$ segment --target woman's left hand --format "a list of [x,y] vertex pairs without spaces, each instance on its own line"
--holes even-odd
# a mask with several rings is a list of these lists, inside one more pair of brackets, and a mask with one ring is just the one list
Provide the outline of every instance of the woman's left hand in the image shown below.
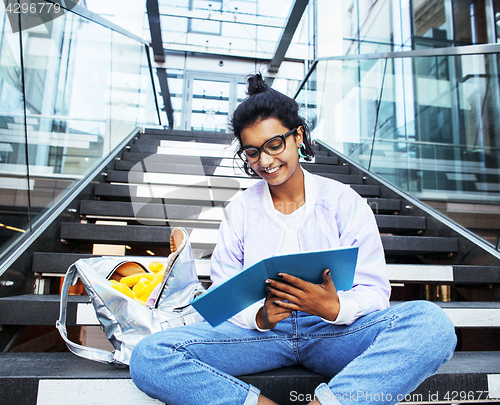
[[[281,299],[273,301],[278,306],[291,310],[303,311],[312,315],[316,315],[327,320],[334,321],[337,317],[340,310],[340,304],[336,289],[332,280],[330,272],[328,269],[323,272],[323,284],[314,284],[284,273],[280,273],[283,282],[269,279],[266,283],[270,289],[271,293]],[[283,300],[290,301],[285,303]]]

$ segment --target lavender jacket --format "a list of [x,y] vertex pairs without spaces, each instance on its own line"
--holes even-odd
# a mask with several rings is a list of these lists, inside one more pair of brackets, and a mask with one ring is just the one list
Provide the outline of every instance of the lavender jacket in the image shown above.
[[[360,316],[389,307],[390,286],[387,274],[384,253],[377,225],[372,211],[364,199],[349,187],[336,181],[313,175],[304,170],[306,200],[304,219],[298,231],[299,244],[302,251],[318,250],[346,246],[359,246],[358,260],[352,289],[338,292],[341,310],[334,324],[350,324]],[[232,201],[226,208],[226,219],[221,222],[216,247],[212,255],[211,264],[211,280],[214,287],[262,259],[275,255],[279,252],[284,232],[284,228],[275,212],[267,182],[262,180],[246,190]],[[258,329],[255,320],[255,316],[259,308],[263,305],[263,300],[249,307],[229,320],[243,328]]]

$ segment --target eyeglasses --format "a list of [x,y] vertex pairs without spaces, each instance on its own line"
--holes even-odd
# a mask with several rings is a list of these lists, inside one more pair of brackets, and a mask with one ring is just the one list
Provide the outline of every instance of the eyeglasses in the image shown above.
[[282,135],[277,135],[266,141],[262,146],[258,148],[252,147],[244,148],[237,152],[240,158],[245,162],[251,164],[255,163],[260,160],[261,152],[263,151],[270,156],[274,156],[279,154],[283,152],[286,148],[286,138],[296,132],[298,128],[295,128]]

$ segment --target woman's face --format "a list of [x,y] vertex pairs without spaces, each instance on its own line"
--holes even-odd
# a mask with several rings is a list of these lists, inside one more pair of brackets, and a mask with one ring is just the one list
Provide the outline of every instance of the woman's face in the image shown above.
[[[294,175],[301,175],[301,171],[299,166],[298,145],[302,140],[302,127],[299,127],[295,135],[288,136],[286,139],[286,146],[285,150],[277,155],[271,156],[261,150],[260,158],[257,162],[250,164],[251,168],[262,178],[272,186],[282,185]],[[267,141],[277,135],[285,134],[293,128],[287,128],[278,120],[274,118],[268,118],[243,129],[240,134],[241,138],[242,148],[249,147],[259,148]]]

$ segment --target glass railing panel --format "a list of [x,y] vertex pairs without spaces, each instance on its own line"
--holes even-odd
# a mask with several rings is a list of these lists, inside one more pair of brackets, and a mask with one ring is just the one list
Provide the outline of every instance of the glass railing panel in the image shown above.
[[8,251],[7,243],[15,241],[15,236],[31,230],[44,218],[44,214],[56,205],[70,190],[139,125],[159,124],[145,44],[141,39],[91,13],[81,5],[48,22],[31,28],[21,27],[21,32],[13,33],[3,4],[1,4],[0,61],[0,257]]
[[[147,51],[145,47],[141,45],[142,51],[141,49],[142,58],[141,56],[140,79],[140,90],[136,95],[138,99],[138,110],[139,108],[138,123],[145,125],[158,125],[163,121],[159,121],[157,107],[157,102],[162,105],[158,92],[159,88],[155,86],[157,96],[155,97],[155,93],[152,84],[152,78],[154,81],[154,71],[152,77],[146,53]],[[167,125],[167,119],[163,120]],[[159,119],[162,120],[161,114]]]
[[21,62],[19,33],[13,33],[6,14],[4,2],[0,2],[0,249],[4,249],[29,229],[29,190],[33,185],[33,180],[29,180],[27,176],[26,136],[23,97],[22,70]]
[[110,93],[109,99],[110,111],[109,119],[110,123],[110,130],[109,135],[110,139],[109,150],[114,149],[121,141],[124,133],[130,133],[140,120],[141,116],[140,96],[141,86],[141,64],[144,51],[143,45],[117,32],[112,32],[111,45]]
[[[315,74],[306,82],[306,91],[302,91],[298,100],[313,128],[312,138],[322,140],[347,155],[367,166],[370,158],[375,124],[378,132],[392,134],[393,119],[393,101],[391,92],[382,92],[386,71],[392,69],[392,63],[374,59],[365,61],[353,60],[340,60],[320,61],[317,65]],[[385,83],[385,88],[392,89],[393,84]],[[382,102],[379,107],[379,100],[382,94]],[[377,112],[381,118],[377,121]]]
[[298,93],[295,98],[300,108],[300,113],[306,120],[312,131],[317,130],[318,125],[317,120],[318,113],[317,109],[318,101],[318,95],[317,82],[318,70],[314,69],[308,79],[304,84],[303,90]]
[[[443,202],[442,206],[473,204],[475,209],[493,213],[500,204],[500,95],[499,62],[497,53],[471,54],[458,50],[451,55],[432,50],[422,57],[419,51],[412,57],[407,57],[402,53],[389,58],[380,58],[361,55],[355,58],[338,58],[320,61],[296,97],[313,128],[313,138],[320,140],[417,198],[429,203]],[[472,212],[467,219],[451,213],[451,218],[466,225],[474,222]],[[497,230],[500,222],[491,225]]]
[[27,115],[30,121],[27,129],[29,150],[29,171],[34,183],[30,198],[33,220],[51,206],[74,185],[77,180],[102,159],[103,154],[109,153],[110,145],[106,141],[106,137],[109,132],[107,121],[110,111],[109,97],[110,91],[111,31],[72,13],[67,13],[48,24],[44,24],[22,31],[23,52],[26,86]]

